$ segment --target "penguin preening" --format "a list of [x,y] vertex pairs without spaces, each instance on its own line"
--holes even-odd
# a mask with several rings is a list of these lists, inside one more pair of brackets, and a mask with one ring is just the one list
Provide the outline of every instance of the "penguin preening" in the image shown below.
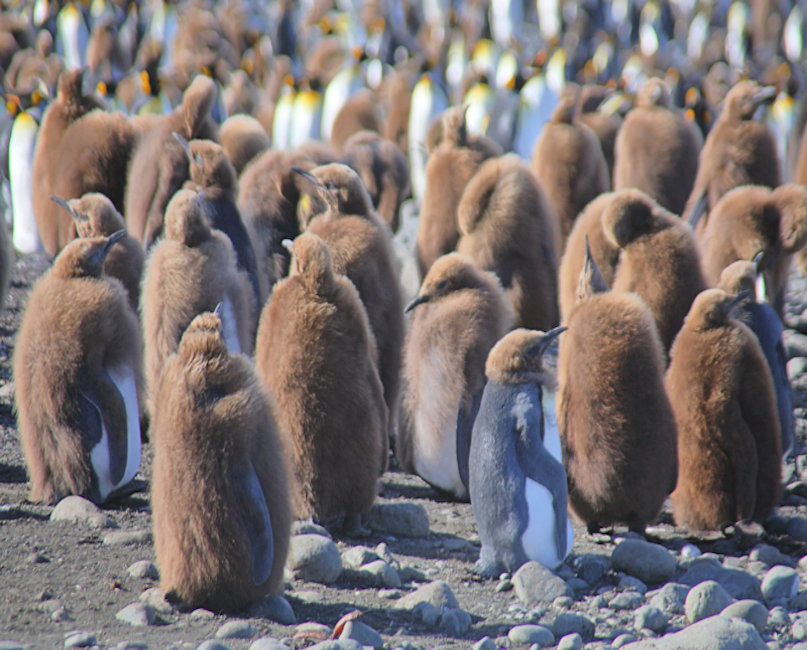
[[757,339],[746,326],[731,317],[732,311],[748,294],[734,296],[717,289],[709,289],[698,295],[672,348],[666,384],[679,432],[678,447],[679,478],[677,486],[671,497],[676,524],[696,530],[715,530],[744,519],[763,520],[779,502],[782,491],[781,476],[781,444],[779,422],[771,374]]
[[215,314],[205,313],[196,316],[182,335],[177,351],[167,360],[155,398],[157,405],[151,427],[154,452],[151,500],[154,524],[154,543],[163,591],[191,606],[230,611],[239,610],[263,596],[282,592],[284,567],[289,544],[291,520],[287,466],[271,400],[250,361],[229,351],[222,332],[226,325]]
[[363,534],[361,518],[369,512],[377,492],[377,480],[387,466],[387,410],[377,369],[375,344],[364,307],[354,286],[347,278],[334,272],[328,247],[315,234],[303,233],[294,241],[291,275],[277,284],[261,315],[256,344],[256,367],[277,400],[281,430],[287,438],[296,478],[292,499],[296,517],[322,520],[343,515],[345,532],[350,535]]
[[400,420],[395,442],[395,453],[404,470],[417,474],[433,486],[460,499],[467,499],[467,466],[473,423],[484,388],[484,365],[490,349],[511,328],[514,318],[513,311],[495,275],[478,269],[469,258],[452,252],[438,259],[426,275],[417,296],[406,308],[407,313],[414,310],[404,347]]
[[482,545],[474,571],[489,577],[498,576],[502,570],[512,572],[528,560],[534,560],[553,570],[559,565],[571,549],[574,537],[567,515],[567,479],[560,455],[560,444],[553,409],[546,408],[554,399],[554,377],[543,368],[542,359],[544,352],[565,328],[557,328],[546,333],[517,329],[504,336],[489,352],[485,370],[487,378],[471,439],[469,463],[469,489],[471,502]]
[[468,256],[482,269],[496,273],[516,315],[516,325],[520,327],[548,330],[557,325],[559,317],[557,303],[557,260],[559,252],[559,236],[556,230],[556,218],[543,191],[527,165],[514,154],[486,160],[467,184],[457,209],[460,234],[457,251]]
[[141,385],[141,340],[136,316],[130,308],[125,290],[117,280],[103,276],[104,261],[110,250],[126,233],[120,231],[110,237],[78,240],[69,244],[56,259],[50,271],[37,282],[30,295],[16,340],[14,359],[15,400],[20,434],[31,484],[31,500],[52,502],[70,494],[82,495],[100,504],[133,479],[139,467],[141,446],[138,395]]

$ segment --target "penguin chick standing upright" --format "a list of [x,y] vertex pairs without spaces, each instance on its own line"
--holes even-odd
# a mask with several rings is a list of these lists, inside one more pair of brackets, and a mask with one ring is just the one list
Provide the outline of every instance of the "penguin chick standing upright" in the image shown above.
[[211,228],[202,214],[196,193],[191,190],[179,190],[166,208],[164,237],[155,244],[146,261],[141,294],[141,313],[145,346],[144,369],[152,405],[162,367],[169,356],[176,351],[182,333],[198,313],[212,309],[221,301],[224,327],[224,339],[231,352],[251,353],[255,319],[248,280],[237,268],[232,245],[224,234]]
[[110,237],[78,240],[68,244],[56,259],[52,268],[32,289],[18,333],[13,362],[19,430],[31,483],[31,500],[51,502],[70,494],[82,495],[99,504],[133,479],[139,466],[141,438],[139,420],[138,393],[141,384],[141,340],[136,316],[130,308],[125,290],[117,280],[103,276],[104,260],[111,249],[125,234],[123,230]]
[[424,280],[418,295],[406,308],[407,312],[415,310],[404,346],[403,388],[395,452],[403,468],[418,475],[435,487],[461,499],[468,499],[468,458],[473,424],[484,387],[484,365],[490,349],[511,327],[514,319],[513,311],[495,275],[478,269],[468,257],[455,253],[438,258]]
[[349,534],[362,534],[361,516],[369,512],[377,492],[377,481],[387,465],[387,410],[377,369],[375,344],[365,311],[357,292],[349,280],[333,271],[328,246],[316,235],[304,233],[294,241],[291,275],[277,284],[261,315],[256,346],[256,367],[278,402],[281,428],[288,441],[296,477],[296,488],[292,499],[296,516],[301,519],[312,517],[320,520],[344,514],[344,529]]
[[716,530],[727,524],[750,518],[760,521],[769,515],[781,497],[781,447],[779,423],[771,374],[759,344],[751,331],[744,325],[730,317],[732,311],[748,294],[733,296],[718,289],[708,289],[697,296],[671,351],[671,360],[666,379],[666,386],[675,415],[678,429],[679,480],[671,497],[676,524],[696,530]]
[[567,518],[567,479],[561,458],[555,457],[549,448],[549,438],[558,436],[554,413],[544,413],[544,402],[554,400],[554,378],[543,369],[542,356],[552,342],[566,328],[557,328],[546,333],[521,329],[510,332],[495,345],[488,356],[485,371],[488,379],[473,428],[469,462],[469,493],[482,545],[475,571],[489,577],[497,576],[503,570],[512,572],[528,560],[534,560],[551,569],[557,568],[573,545],[573,530]]
[[240,355],[230,354],[222,334],[223,324],[215,314],[203,313],[195,318],[183,334],[177,352],[169,358],[160,380],[152,429],[154,452],[152,496],[155,547],[162,589],[192,606],[227,611],[239,610],[263,596],[282,592],[284,567],[289,544],[291,515],[285,457],[270,398],[250,361]]

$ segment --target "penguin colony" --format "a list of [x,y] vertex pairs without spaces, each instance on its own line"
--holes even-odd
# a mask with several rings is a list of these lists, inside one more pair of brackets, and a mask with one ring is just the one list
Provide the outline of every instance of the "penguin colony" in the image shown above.
[[[31,290],[13,354],[19,432],[35,501],[54,502],[69,493],[103,504],[126,493],[139,467],[142,439],[154,446],[153,529],[163,588],[190,605],[235,611],[281,588],[292,517],[342,523],[345,535],[363,536],[380,477],[392,461],[454,499],[470,499],[483,546],[475,570],[489,577],[533,559],[551,567],[561,564],[574,542],[568,512],[591,531],[622,525],[640,531],[653,522],[670,494],[676,523],[699,533],[747,519],[763,520],[779,504],[782,453],[795,453],[792,404],[782,353],[783,292],[792,259],[807,243],[807,130],[801,40],[785,29],[757,43],[732,32],[724,41],[693,29],[705,20],[716,36],[727,22],[726,4],[670,5],[666,22],[634,8],[628,21],[609,5],[599,14],[573,17],[494,0],[488,12],[474,4],[449,12],[416,1],[373,5],[367,12],[339,13],[335,3],[92,3],[92,8],[71,1],[3,12],[2,208],[11,233],[0,227],[0,297],[8,286],[13,244],[21,254],[45,250],[53,268]],[[552,344],[559,337],[558,378],[553,377]],[[686,43],[672,37],[691,24]]]

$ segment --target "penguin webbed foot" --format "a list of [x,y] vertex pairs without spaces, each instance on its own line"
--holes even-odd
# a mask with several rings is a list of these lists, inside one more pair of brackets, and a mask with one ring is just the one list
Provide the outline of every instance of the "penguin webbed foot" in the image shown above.
[[479,558],[474,564],[471,570],[473,573],[484,578],[493,579],[499,576],[501,572],[500,567],[493,563],[486,561],[481,558]]
[[104,501],[104,504],[108,504],[121,501],[137,493],[146,491],[148,487],[148,482],[135,478],[128,483],[112,491]]
[[344,536],[349,537],[366,538],[372,536],[372,531],[369,527],[365,526],[362,515],[358,513],[354,513],[350,514],[345,514],[341,531]]

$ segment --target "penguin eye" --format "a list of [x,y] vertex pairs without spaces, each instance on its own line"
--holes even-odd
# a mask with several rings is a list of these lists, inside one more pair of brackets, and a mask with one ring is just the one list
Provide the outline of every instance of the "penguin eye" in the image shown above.
[[325,181],[324,186],[327,190],[331,191],[335,189],[336,189],[336,187],[333,182],[329,181]]
[[446,279],[442,279],[436,286],[437,290],[441,291],[445,289],[446,288],[448,283]]

